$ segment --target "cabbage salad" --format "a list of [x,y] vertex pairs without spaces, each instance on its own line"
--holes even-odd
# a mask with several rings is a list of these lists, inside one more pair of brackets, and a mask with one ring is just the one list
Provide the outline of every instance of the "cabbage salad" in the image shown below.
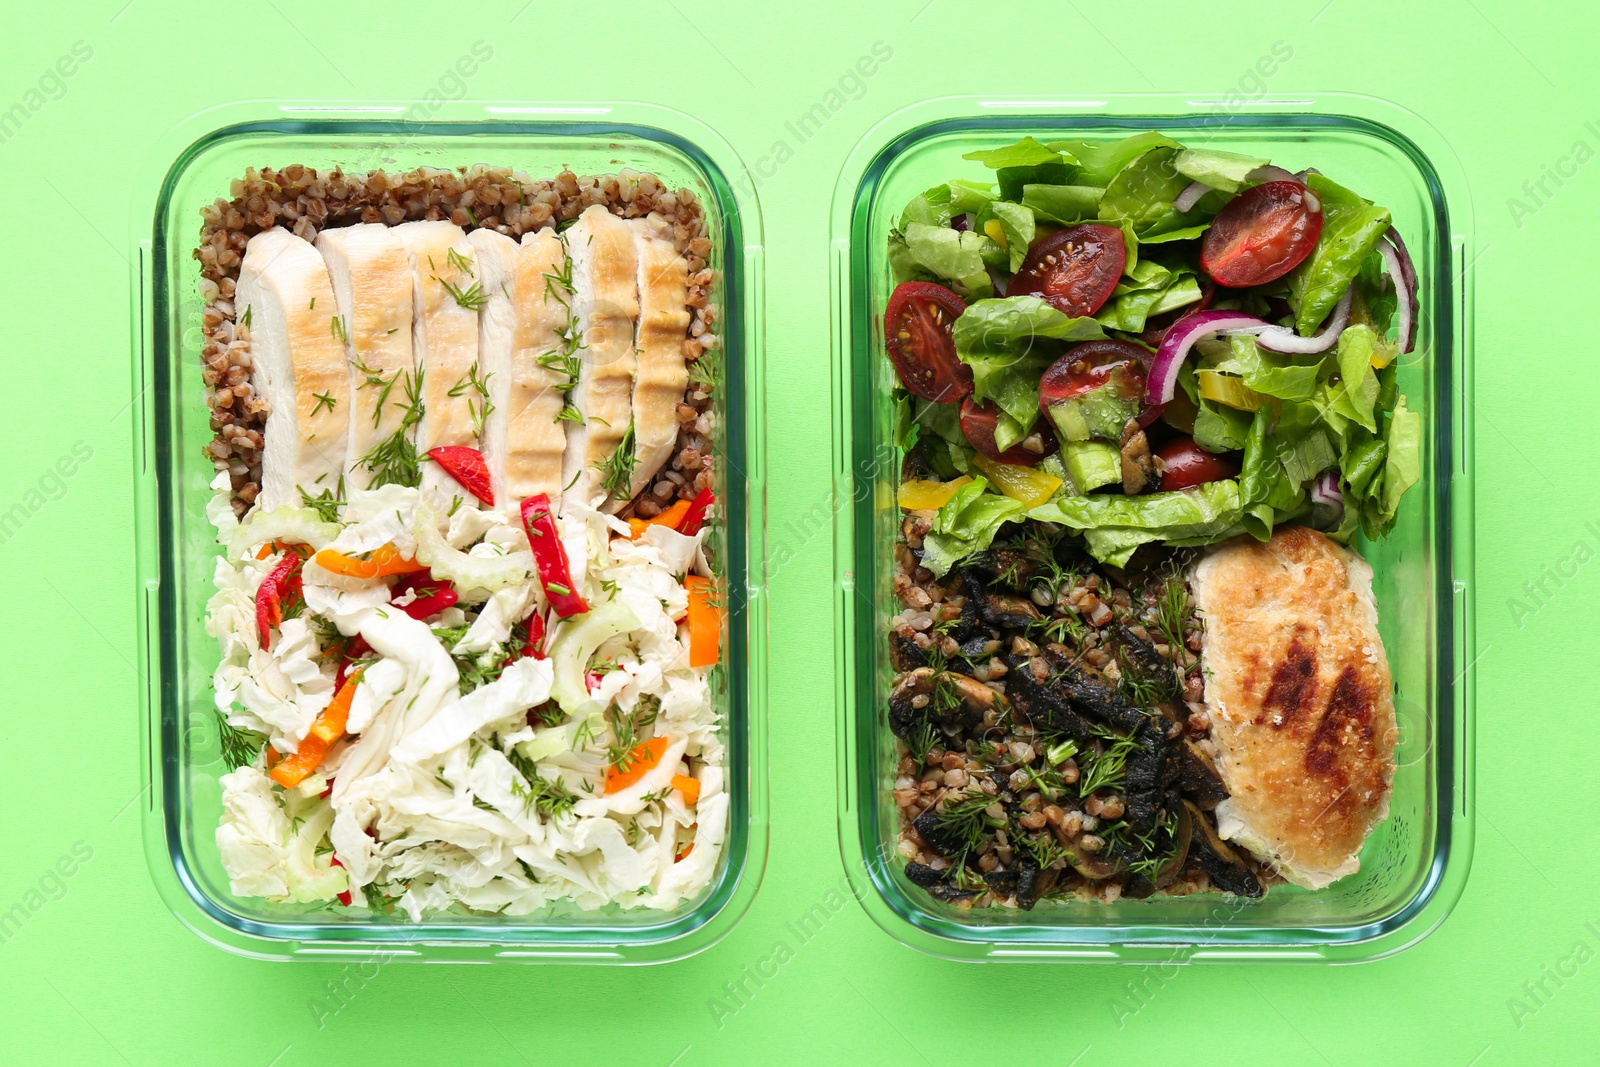
[[221,777],[223,815],[215,838],[234,893],[270,901],[401,913],[413,920],[448,909],[522,916],[564,901],[581,908],[669,908],[700,893],[715,871],[728,822],[723,749],[706,673],[717,658],[721,610],[712,598],[701,521],[618,520],[568,495],[557,510],[543,494],[522,502],[521,517],[401,484],[351,491],[339,506],[313,499],[235,520],[223,472],[209,514],[227,551],[217,559],[206,624],[222,651],[213,679],[227,773]]

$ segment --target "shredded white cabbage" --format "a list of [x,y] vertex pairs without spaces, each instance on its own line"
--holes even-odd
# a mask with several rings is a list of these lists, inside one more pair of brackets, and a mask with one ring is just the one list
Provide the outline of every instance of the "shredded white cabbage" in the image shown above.
[[[352,493],[338,524],[324,523],[309,509],[283,508],[231,528],[231,506],[208,509],[230,554],[218,561],[206,625],[222,651],[214,678],[217,704],[232,726],[261,733],[281,753],[295,752],[332,698],[342,649],[363,647],[343,737],[306,781],[285,791],[268,776],[265,756],[222,777],[224,813],[216,841],[235,893],[277,900],[328,900],[350,890],[357,908],[376,901],[414,919],[452,907],[525,916],[564,902],[583,908],[671,908],[704,892],[718,869],[728,816],[721,733],[704,670],[690,668],[680,624],[688,607],[681,577],[705,569],[698,538],[653,525],[636,541],[628,540],[626,523],[572,500],[556,521],[575,589],[588,600],[591,612],[561,621],[550,616],[524,532],[497,512],[462,504],[444,521],[416,489],[387,486]],[[277,627],[268,650],[261,649],[254,601],[261,582],[281,556],[255,560],[255,547],[275,539],[363,554],[388,543],[429,566],[434,579],[454,582],[460,602],[424,623],[404,613],[414,596],[391,602],[396,579],[341,578],[308,561],[300,568],[304,607]],[[519,658],[531,615],[547,627],[543,658]],[[679,775],[699,781],[699,801],[690,806],[673,781]],[[641,745],[654,737],[665,741],[653,766]]]

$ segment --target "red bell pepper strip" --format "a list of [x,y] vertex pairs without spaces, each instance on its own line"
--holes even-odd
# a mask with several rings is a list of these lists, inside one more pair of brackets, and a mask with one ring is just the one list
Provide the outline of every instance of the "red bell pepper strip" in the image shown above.
[[699,532],[703,526],[706,514],[715,501],[714,492],[709,488],[701,490],[692,500],[688,510],[677,527],[679,532],[688,536],[693,536]]
[[548,495],[542,493],[525,499],[521,506],[522,520],[536,564],[541,585],[549,602],[558,616],[564,618],[590,611],[587,601],[573,586],[569,560],[556,528]]
[[413,591],[418,595],[411,603],[399,606],[404,613],[417,620],[424,620],[458,603],[459,596],[451,582],[433,578],[430,572],[425,571],[403,577],[393,588],[392,595],[395,599],[409,591]]
[[476,449],[464,446],[442,446],[429,450],[426,454],[470,493],[486,505],[494,506],[494,496],[489,472],[482,453]]
[[334,688],[336,692],[343,688],[350,668],[355,661],[372,651],[371,647],[361,635],[358,634],[349,639],[341,651],[339,664],[337,668]]
[[[336,895],[341,905],[346,906],[351,906],[353,901],[353,897],[351,892],[347,890]],[[345,868],[336,855],[330,858],[332,866]]]
[[261,649],[270,649],[271,631],[282,623],[284,604],[294,596],[300,594],[301,587],[298,578],[298,572],[304,561],[299,555],[289,552],[263,580],[256,592],[256,615]]
[[515,658],[523,658],[546,659],[543,649],[543,643],[545,636],[545,628],[542,616],[536,612],[526,619],[527,637]]

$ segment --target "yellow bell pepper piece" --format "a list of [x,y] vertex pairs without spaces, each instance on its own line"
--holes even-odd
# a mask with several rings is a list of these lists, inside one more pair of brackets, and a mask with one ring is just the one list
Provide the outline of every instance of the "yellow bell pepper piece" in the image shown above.
[[973,480],[968,476],[961,476],[948,482],[925,480],[913,480],[901,483],[898,492],[898,503],[901,508],[908,511],[937,510],[950,500],[961,488]]
[[1008,245],[1001,222],[997,219],[990,219],[984,225],[984,233],[1003,248],[1007,249]]
[[1022,503],[1030,509],[1045,504],[1063,483],[1061,479],[1036,468],[1003,463],[986,458],[981,455],[974,455],[972,462],[1000,492]]
[[1244,411],[1258,411],[1268,402],[1266,396],[1247,387],[1239,377],[1211,370],[1198,370],[1196,376],[1201,397]]

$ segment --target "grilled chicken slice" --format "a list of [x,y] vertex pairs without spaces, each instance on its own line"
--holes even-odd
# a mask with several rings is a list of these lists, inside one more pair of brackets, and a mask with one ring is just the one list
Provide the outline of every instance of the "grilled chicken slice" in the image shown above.
[[569,298],[563,286],[564,247],[551,229],[524,236],[522,243],[495,231],[479,229],[470,234],[487,300],[480,317],[479,371],[489,390],[490,407],[481,443],[497,505],[510,515],[523,499],[542,492],[559,502],[566,434],[560,417],[569,380],[558,368],[570,314],[564,302]]
[[687,264],[657,221],[645,218],[628,221],[638,260],[639,309],[635,348],[637,362],[632,397],[635,460],[627,498],[612,498],[607,510],[617,510],[644,488],[673,454],[679,431],[677,409],[689,381],[683,347],[690,318],[687,306],[688,279]]
[[314,497],[326,490],[338,496],[346,458],[350,405],[350,384],[343,343],[335,332],[336,301],[326,265],[310,243],[282,228],[275,227],[251,237],[241,264],[235,303],[248,326],[253,364],[252,386],[269,404],[264,433],[263,470],[257,506],[263,509],[302,504],[301,489]]
[[572,265],[573,307],[582,336],[578,379],[571,398],[584,421],[568,423],[563,475],[572,493],[593,506],[629,491],[634,458],[630,449],[621,459],[612,459],[626,439],[632,437],[632,393],[636,365],[634,328],[639,309],[637,278],[638,260],[629,225],[598,204],[586,209],[563,236]]
[[[416,448],[419,457],[440,446],[480,447],[479,434],[486,397],[478,367],[478,312],[488,297],[478,273],[473,247],[460,227],[445,221],[415,221],[392,228],[407,248],[414,289],[413,340],[417,368],[422,380],[423,413],[417,425]],[[434,462],[422,460],[422,488],[435,490],[447,497],[466,497],[464,489]]]
[[375,466],[384,466],[386,449],[382,447],[399,434],[411,443],[415,443],[415,428],[404,426],[407,392],[414,369],[413,338],[413,281],[406,246],[390,227],[380,224],[361,224],[321,231],[315,242],[331,277],[349,369],[350,396],[348,449],[344,469],[347,488],[365,489],[371,484]]
[[1362,842],[1388,813],[1396,737],[1392,684],[1371,591],[1372,570],[1366,562],[1314,530],[1293,526],[1279,528],[1265,545],[1243,537],[1209,550],[1194,568],[1191,589],[1206,626],[1203,662],[1206,706],[1212,722],[1218,772],[1229,794],[1215,809],[1218,832],[1277,869],[1288,881],[1315,890],[1358,870]]

